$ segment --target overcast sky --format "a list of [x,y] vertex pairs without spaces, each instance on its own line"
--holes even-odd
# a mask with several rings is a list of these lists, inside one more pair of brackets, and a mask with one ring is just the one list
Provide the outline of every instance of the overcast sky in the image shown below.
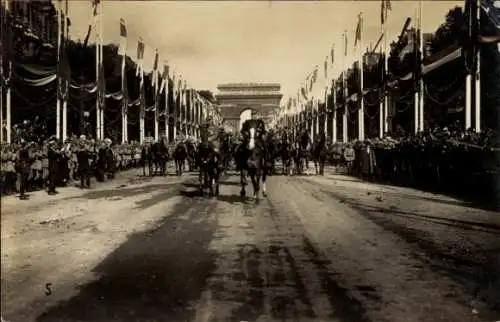
[[[159,50],[162,60],[166,60],[187,82],[190,87],[215,91],[217,84],[232,82],[276,82],[281,84],[284,95],[295,95],[301,84],[317,64],[321,69],[333,43],[336,43],[336,61],[334,75],[342,68],[340,60],[342,49],[341,33],[346,29],[349,35],[349,53],[353,53],[353,44],[358,12],[364,12],[363,44],[367,46],[376,42],[380,35],[380,1],[374,1],[252,1],[248,2],[238,1],[223,2],[207,1],[103,1],[103,41],[119,44],[119,19],[124,18],[127,24],[128,36],[128,53],[135,61],[137,41],[142,36],[146,45],[145,54],[145,69],[150,70],[153,64],[155,47]],[[91,1],[69,1],[69,13],[72,23],[70,35],[73,40],[84,39],[91,16]],[[464,1],[424,1],[423,18],[424,32],[432,32],[442,23],[448,10],[456,6],[462,6]],[[388,21],[389,39],[394,39],[400,32],[406,17],[416,18],[418,1],[393,1]]]

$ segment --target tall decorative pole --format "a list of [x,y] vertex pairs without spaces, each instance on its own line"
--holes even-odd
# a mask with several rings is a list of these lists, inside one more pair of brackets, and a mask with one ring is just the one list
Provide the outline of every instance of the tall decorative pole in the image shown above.
[[343,142],[343,143],[347,143],[348,141],[348,108],[347,97],[348,93],[346,81],[346,75],[345,62],[347,54],[347,30],[345,30],[343,35],[344,37],[344,53],[342,61],[342,84],[343,96],[344,110],[342,122],[343,138],[342,136]]
[[122,145],[128,141],[128,125],[127,121],[128,107],[128,95],[126,73],[126,58],[127,36],[127,32],[125,20],[122,17],[120,20],[120,43],[118,55],[122,56],[121,75],[122,109],[121,107],[122,129]]
[[154,96],[154,140],[157,141],[159,140],[159,118],[160,114],[159,107],[159,99],[158,90],[159,92],[158,83],[158,65],[159,55],[157,49],[155,52],[155,57],[153,69],[152,74],[152,84]]
[[[420,111],[419,103],[420,105],[420,81],[421,75],[416,71],[418,70],[414,70],[414,74],[413,72],[415,90],[414,97],[414,133],[418,133],[420,127],[419,123],[420,119],[419,115]],[[415,46],[417,45],[418,38],[417,40],[417,34],[413,32],[409,36],[413,38],[413,49],[415,53],[419,47]],[[418,17],[418,13],[417,11],[417,15]],[[417,16],[417,20],[418,22],[418,18]]]
[[105,130],[104,121],[104,114],[106,94],[105,89],[105,81],[103,73],[104,69],[102,65],[103,63],[103,5],[103,0],[99,1],[99,2],[99,57],[100,71],[101,75],[100,76],[103,83],[101,85],[102,91],[98,94],[102,96],[100,96],[100,115],[99,119],[101,123],[100,126],[100,138],[104,140],[104,128]]
[[[481,91],[480,68],[480,46],[477,46],[476,54],[475,74],[474,72],[475,84],[475,106],[474,104],[475,112],[475,123],[474,130],[477,132],[481,132]],[[475,14],[477,22],[476,26],[477,30],[476,34],[479,34],[481,26],[481,0],[477,0],[475,7]]]
[[359,13],[358,20],[359,18],[356,38],[359,42],[358,52],[359,58],[360,83],[360,107],[358,111],[358,139],[362,141],[365,139],[364,108],[364,55],[362,41],[362,36],[363,20],[362,13]]
[[164,62],[163,82],[163,86],[160,87],[165,90],[165,108],[164,110],[165,116],[164,120],[165,124],[164,123],[165,129],[165,137],[168,143],[169,141],[169,89],[169,69],[168,62]]
[[67,132],[68,128],[67,123],[68,118],[67,105],[69,93],[69,83],[70,79],[68,79],[69,74],[67,69],[69,65],[68,61],[67,52],[68,35],[69,31],[68,16],[68,0],[65,0],[64,20],[62,25],[63,29],[62,50],[63,50],[62,57],[64,58],[63,63],[64,72],[64,76],[61,81],[64,83],[63,90],[62,101],[63,99],[62,114],[62,140],[66,142],[67,136]]
[[[5,78],[4,77],[6,88],[6,125],[5,123],[6,131],[6,141],[9,145],[12,141],[12,131],[11,120],[12,116],[11,111],[11,98],[12,76],[12,61],[13,57],[12,38],[12,21],[7,17],[10,7],[10,0],[4,0],[4,12],[5,16],[2,19],[2,24],[5,24],[7,28],[2,28],[2,36],[6,29],[7,31],[7,35],[1,38],[3,42],[6,37],[8,44],[8,51],[2,51],[0,59],[0,64],[2,64],[2,70],[3,68],[3,54],[6,53],[7,54],[5,58],[8,60],[8,72],[5,74],[9,75]],[[1,128],[2,138],[1,142],[3,143],[3,105],[1,110],[0,108],[0,113],[2,116]],[[0,74],[2,78],[4,74],[3,72]],[[3,95],[3,91],[1,91],[0,97]],[[3,100],[1,103],[3,104]]]
[[[56,138],[59,139],[61,138],[61,79],[60,68],[57,68],[57,78],[56,82],[57,86],[56,111]],[[57,61],[58,67],[60,64],[61,48],[62,32],[63,28],[62,27],[62,0],[57,0],[57,29],[58,27],[57,36]]]
[[337,142],[337,92],[335,79],[332,79],[332,115],[332,142],[335,143]]
[[422,25],[423,17],[423,0],[419,0],[419,17],[418,21],[419,25],[418,30],[419,39],[418,41],[419,47],[418,56],[419,54],[418,61],[418,67],[417,65],[419,78],[418,80],[419,88],[419,131],[424,131],[424,88],[424,81],[422,73],[422,65],[424,57],[424,52],[423,29],[423,23]]

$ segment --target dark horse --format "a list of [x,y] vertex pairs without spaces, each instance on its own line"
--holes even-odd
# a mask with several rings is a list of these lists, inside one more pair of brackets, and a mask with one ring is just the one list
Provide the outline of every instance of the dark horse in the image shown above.
[[296,173],[301,175],[306,167],[307,169],[308,157],[308,151],[311,144],[311,139],[309,134],[307,130],[303,129],[299,135],[297,136],[295,144],[295,148],[293,152],[293,157],[295,162],[296,168]]
[[196,148],[195,144],[191,141],[190,140],[186,142],[187,155],[187,159],[189,172],[190,172],[194,171],[197,165],[196,162]]
[[230,166],[234,151],[235,147],[234,146],[232,135],[229,133],[219,133],[219,137],[222,141],[221,140],[220,162],[220,166],[222,169],[222,173],[226,173]]
[[148,170],[148,175],[151,176],[153,172],[153,164],[152,155],[151,151],[152,145],[151,143],[147,143],[142,146],[141,153],[141,162],[140,160],[143,170],[143,176],[146,176],[146,167]]
[[174,152],[174,158],[176,169],[176,175],[178,176],[182,176],[186,159],[188,155],[188,151],[185,142],[181,141],[176,146]]
[[289,134],[285,132],[281,137],[281,141],[279,145],[279,150],[280,158],[282,162],[282,173],[288,175],[290,175],[292,170],[291,166],[293,155],[294,154],[292,142],[290,142]]
[[153,143],[151,147],[151,158],[154,168],[153,175],[166,175],[167,169],[167,164],[169,156],[169,152],[168,147],[166,143],[166,139],[162,138],[157,142]]
[[266,196],[265,177],[265,159],[266,151],[264,139],[265,129],[263,120],[259,119],[251,119],[244,122],[241,130],[242,142],[238,147],[235,156],[237,167],[240,171],[241,185],[241,189],[240,194],[243,198],[246,194],[247,176],[250,176],[254,190],[253,195],[254,200],[258,203],[259,199],[260,184],[261,178],[263,185],[263,195]]
[[315,141],[312,148],[312,157],[314,162],[315,170],[316,175],[324,175],[324,168],[328,153],[326,145],[326,138],[323,132],[320,135],[315,138]]

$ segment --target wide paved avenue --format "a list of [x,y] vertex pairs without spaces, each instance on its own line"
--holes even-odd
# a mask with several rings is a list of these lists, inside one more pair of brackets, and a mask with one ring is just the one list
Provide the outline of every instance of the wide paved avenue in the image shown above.
[[486,305],[498,304],[498,276],[500,241],[500,218],[498,213],[472,208],[457,200],[416,190],[366,183],[328,170],[325,176],[272,176],[267,183],[268,196],[257,205],[239,198],[239,177],[232,173],[223,179],[220,198],[211,199],[198,197],[196,190],[197,175],[188,173],[181,177],[141,177],[139,169],[120,173],[115,181],[95,184],[92,190],[81,190],[75,187],[61,188],[58,195],[48,197],[45,192],[32,193],[30,200],[22,202],[13,197],[2,198],[2,317],[11,322],[44,321],[170,321],[369,321],[420,322],[497,320],[499,312]]

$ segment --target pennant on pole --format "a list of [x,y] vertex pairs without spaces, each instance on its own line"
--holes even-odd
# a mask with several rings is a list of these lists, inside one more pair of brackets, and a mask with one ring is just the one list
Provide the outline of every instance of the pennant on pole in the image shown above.
[[328,79],[328,56],[327,56],[324,62],[324,78],[327,79]]
[[122,17],[120,20],[120,41],[118,53],[119,55],[124,56],[126,55],[127,38],[127,34],[126,23],[124,19]]
[[344,34],[344,56],[347,57],[348,40],[347,35],[347,30],[345,30],[343,36]]
[[160,86],[160,93],[163,93],[164,88],[165,89],[168,91],[169,73],[169,68],[168,64],[165,64],[164,67],[162,77],[162,82]]
[[159,54],[157,48],[155,52],[155,57],[152,74],[151,81],[151,85],[156,89],[154,90],[158,91],[158,66]]
[[334,64],[335,44],[332,44],[331,50],[330,52],[331,66],[335,65]]
[[142,38],[139,38],[138,42],[137,51],[137,64],[136,75],[140,77],[140,83],[141,87],[143,85],[144,77],[143,63],[144,49],[144,44]]
[[390,0],[382,0],[381,3],[381,24],[384,25],[387,20],[388,12],[392,10],[392,8]]
[[357,45],[357,43],[361,41],[362,29],[362,15],[360,12],[358,15],[358,21],[356,29],[355,39],[354,46],[355,48]]

